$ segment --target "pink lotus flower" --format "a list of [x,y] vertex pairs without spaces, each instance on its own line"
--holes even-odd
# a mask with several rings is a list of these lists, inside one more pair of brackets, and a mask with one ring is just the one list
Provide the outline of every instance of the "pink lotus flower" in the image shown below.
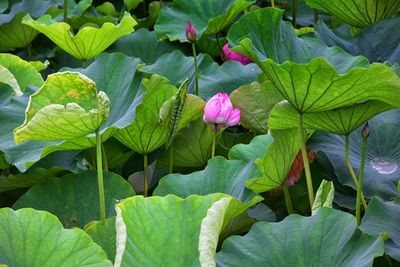
[[244,65],[246,65],[252,62],[249,58],[245,56],[235,52],[229,49],[228,44],[229,43],[226,43],[223,48],[223,52],[222,59],[225,61],[231,60],[232,61],[237,61],[243,64]]
[[191,22],[192,21],[188,21],[186,25],[186,28],[185,33],[188,41],[192,43],[196,41],[197,30]]
[[240,121],[240,109],[238,108],[234,109],[227,93],[218,93],[208,100],[204,109],[203,121],[208,124],[211,124],[211,126],[214,131],[218,131],[219,129],[231,126],[237,125]]

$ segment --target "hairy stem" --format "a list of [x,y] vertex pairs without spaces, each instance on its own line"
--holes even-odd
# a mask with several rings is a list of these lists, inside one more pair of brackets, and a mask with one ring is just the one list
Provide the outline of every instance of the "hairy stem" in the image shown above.
[[285,185],[283,185],[283,190],[285,202],[286,207],[288,214],[293,214],[294,212],[293,206],[291,200],[290,194],[287,186]]
[[105,203],[105,199],[104,186],[103,177],[102,156],[102,144],[101,137],[99,133],[99,129],[96,132],[96,150],[97,170],[98,185],[99,195],[100,217],[103,222],[104,222],[106,218]]
[[[358,180],[356,176],[353,168],[350,162],[349,157],[349,144],[350,142],[349,135],[346,135],[345,138],[345,159],[346,165],[350,173],[352,178],[355,185],[356,187],[358,184]],[[363,195],[361,191],[361,201],[363,205],[364,209],[366,209],[367,205],[367,204]]]
[[356,213],[357,225],[360,225],[361,221],[361,202],[362,188],[362,184],[364,173],[365,160],[367,145],[367,138],[363,138],[362,148],[361,155],[360,170],[357,187],[356,209]]
[[198,97],[199,93],[199,88],[198,84],[199,74],[197,62],[197,55],[196,51],[195,42],[192,42],[192,49],[194,61],[195,75],[195,93]]
[[148,196],[149,186],[148,169],[148,155],[146,154],[145,153],[143,157],[144,161],[144,166],[143,164],[144,170],[143,168],[144,176],[144,196],[146,197]]
[[312,180],[310,168],[307,154],[307,150],[305,145],[305,141],[303,125],[303,115],[299,113],[298,116],[298,134],[299,140],[301,147],[301,151],[304,164],[304,168],[306,176],[306,178],[310,208],[312,208],[314,201],[314,193]]

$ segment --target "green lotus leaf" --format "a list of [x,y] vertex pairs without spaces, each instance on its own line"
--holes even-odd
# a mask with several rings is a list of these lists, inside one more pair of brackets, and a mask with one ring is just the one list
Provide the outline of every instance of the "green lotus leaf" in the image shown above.
[[[358,103],[332,110],[322,112],[306,113],[303,116],[303,124],[306,128],[344,135],[349,134],[365,123],[366,121],[379,114],[394,108],[393,106],[379,101],[367,101],[362,103]],[[298,114],[294,108],[287,102],[283,102],[274,106],[274,108],[269,119],[268,126],[273,130],[283,130],[297,127],[298,123]]]
[[161,11],[155,26],[154,25],[155,30],[159,36],[167,36],[171,42],[178,40],[181,42],[187,41],[185,34],[185,29],[187,21],[191,21],[197,30],[197,38],[204,34],[206,35],[215,34],[226,28],[239,14],[252,4],[252,1],[242,0],[174,0],[171,6],[165,6]]
[[[229,94],[240,86],[248,84],[254,81],[258,80],[259,68],[254,64],[249,64],[245,66],[238,62],[230,61],[226,62],[220,66],[209,56],[201,53],[197,58],[200,76],[199,81],[199,96],[204,99],[208,99],[219,92],[225,92]],[[193,57],[187,57],[180,51],[174,51],[174,52],[160,56],[154,64],[144,66],[140,70],[146,73],[154,73],[168,78],[171,82],[173,84],[181,83],[188,78],[191,81],[188,87],[188,92],[193,93],[195,92]]]
[[397,13],[400,8],[400,3],[396,0],[374,1],[376,0],[355,0],[351,1],[343,0],[306,0],[306,2],[310,7],[318,9],[324,11],[333,15],[337,17],[346,23],[355,27],[362,28],[366,26],[374,23],[378,21],[389,17]]
[[236,160],[241,160],[247,162],[261,158],[265,155],[270,145],[274,142],[274,138],[269,134],[264,135],[260,135],[253,138],[249,144],[238,144],[232,147],[229,151],[229,159]]
[[2,13],[7,10],[8,6],[8,0],[1,0],[0,3],[0,13]]
[[46,81],[38,91],[30,97],[24,123],[14,130],[14,137],[17,144],[27,140],[69,140],[85,136],[98,130],[101,125],[105,122],[109,113],[109,100],[107,96],[104,92],[97,93],[95,83],[85,76],[79,73],[69,72],[62,72],[49,75]]
[[291,61],[297,63],[307,63],[312,59],[316,57],[324,57],[330,62],[339,73],[345,73],[356,67],[369,67],[368,59],[360,56],[355,57],[337,47],[329,47],[314,37],[305,36],[301,38],[296,36],[293,26],[288,22],[282,20],[284,10],[269,8],[264,8],[249,13],[241,17],[230,29],[227,37],[233,50],[248,57],[259,66],[265,72],[264,65],[267,58],[271,59],[277,63],[282,64],[287,61]]
[[[179,131],[173,141],[173,161],[174,167],[201,167],[206,165],[211,153],[211,149],[214,133],[211,129],[211,127],[203,122],[202,118],[201,118],[192,122],[186,127]],[[169,155],[169,151],[161,152],[157,160],[157,164],[160,166],[168,167],[170,154]]]
[[296,128],[283,131],[277,131],[272,134],[275,140],[272,144],[270,144],[264,157],[258,159],[254,162],[260,170],[262,177],[260,178],[254,178],[247,181],[245,186],[259,193],[271,190],[276,188],[282,186],[297,155],[300,149],[300,144],[298,138],[298,133]]
[[161,41],[157,39],[156,33],[145,28],[140,28],[140,29],[131,34],[123,37],[118,40],[111,46],[109,50],[124,53],[124,54],[132,57],[139,58],[147,64],[153,64],[161,56],[166,53],[170,53],[174,50],[181,48],[177,44],[166,41]]
[[109,267],[113,265],[107,258],[103,250],[96,244],[92,240],[85,232],[77,228],[73,229],[63,229],[62,225],[58,220],[56,216],[44,211],[39,211],[28,208],[15,211],[8,208],[4,208],[0,210],[0,241],[0,264],[5,264],[5,266],[30,266],[34,267],[66,266],[105,266]]
[[124,4],[127,8],[128,12],[129,11],[136,8],[140,3],[144,1],[145,0],[124,0]]
[[200,262],[212,260],[214,256],[219,233],[231,219],[246,210],[239,200],[224,194],[218,193],[205,196],[192,195],[185,199],[172,195],[161,197],[156,196],[145,198],[138,196],[127,199],[116,205],[117,215],[116,221],[117,237],[117,249],[115,261],[115,266],[131,266],[135,265],[146,266],[199,266]]
[[[399,150],[400,134],[399,130],[400,112],[399,108],[379,115],[369,120],[370,134],[367,141],[367,150],[364,173],[363,186],[363,193],[366,198],[371,198],[375,196],[387,201],[392,200],[400,195],[397,189],[397,184],[400,174],[400,158],[397,152]],[[308,144],[310,149],[315,152],[322,151],[327,157],[330,162],[330,168],[333,167],[334,173],[340,183],[356,190],[356,188],[344,160],[344,137],[332,134],[324,133],[315,133]],[[360,153],[362,145],[362,126],[350,134],[349,159],[357,176],[359,172],[360,164]]]
[[375,100],[383,102],[396,107],[400,107],[400,77],[395,74],[388,66],[378,63],[374,63],[368,68],[355,68],[344,74],[339,74],[331,64],[325,58],[315,58],[306,64],[299,64],[291,62],[287,62],[281,65],[277,64],[269,59],[262,63],[262,68],[264,72],[284,98],[300,113],[319,112],[328,110],[368,100]]
[[[13,206],[14,209],[29,207],[40,210],[45,210],[57,216],[66,228],[77,227],[83,228],[89,222],[93,220],[100,220],[97,181],[97,175],[95,171],[86,171],[79,174],[70,174],[65,176],[60,179],[56,178],[50,179],[33,187],[24,194]],[[112,173],[106,172],[104,176],[105,201],[106,205],[106,216],[110,217],[115,215],[114,205],[120,200],[131,196],[135,194],[130,184],[118,175]],[[65,207],[60,210],[60,206]]]
[[111,23],[104,23],[100,29],[89,27],[84,27],[75,35],[71,34],[69,25],[64,22],[58,22],[52,19],[50,15],[44,15],[35,21],[29,14],[24,17],[22,21],[25,24],[37,30],[45,35],[65,51],[78,59],[86,61],[96,56],[102,52],[114,42],[121,37],[130,33],[133,31],[133,26],[136,26],[136,21],[126,12],[120,22],[117,26]]
[[317,191],[316,195],[315,200],[312,207],[312,215],[315,215],[322,207],[331,208],[332,208],[332,205],[334,197],[334,186],[332,181],[322,180],[320,186]]
[[136,116],[132,124],[122,129],[116,131],[115,136],[119,141],[131,149],[141,154],[147,154],[155,150],[164,144],[167,138],[168,132],[169,121],[160,118],[160,110],[164,102],[174,96],[177,90],[166,78],[154,74],[150,79],[144,79],[143,84],[147,91],[143,95],[141,104],[136,107]]
[[326,26],[322,20],[319,21],[315,29],[315,35],[329,46],[336,46],[340,47],[352,55],[362,55],[368,58],[370,62],[382,62],[389,61],[394,63],[396,62],[400,62],[400,35],[393,35],[392,33],[396,31],[400,21],[400,17],[393,17],[377,22],[366,27],[357,35],[352,35],[350,26],[344,25],[338,28],[330,29]]
[[384,202],[378,198],[373,198],[369,203],[365,214],[363,218],[361,223],[360,228],[367,233],[375,235],[379,237],[383,231],[390,235],[390,239],[384,241],[385,247],[385,252],[395,260],[400,261],[400,230],[397,223],[400,219],[400,207],[399,203],[393,202]]
[[241,86],[230,94],[230,98],[234,106],[241,108],[241,113],[240,124],[246,128],[257,133],[267,133],[268,129],[267,125],[269,116],[273,108],[282,98],[279,94],[277,94],[270,82],[266,81],[261,83],[257,82]]
[[106,253],[109,260],[113,262],[115,257],[116,249],[116,234],[115,219],[115,215],[114,217],[108,218],[104,222],[98,221],[94,221],[85,226],[85,231],[92,239],[96,243],[103,248]]
[[[255,224],[248,234],[244,236],[234,236],[229,238],[223,243],[221,251],[217,255],[217,262],[218,266],[325,266],[341,266],[345,267],[358,266],[371,266],[374,258],[384,254],[382,238],[376,238],[362,232],[356,227],[355,218],[347,213],[327,208],[322,208],[316,215],[309,217],[304,217],[297,215],[291,215],[279,223],[261,222]],[[287,255],[290,250],[290,256]]]
[[17,81],[12,73],[6,68],[2,65],[0,63],[0,83],[2,83],[10,86],[13,90],[15,94],[19,96],[23,94],[19,86]]
[[217,156],[209,160],[207,166],[204,170],[195,172],[185,175],[177,173],[167,175],[161,179],[153,194],[154,195],[164,196],[169,194],[173,194],[183,198],[185,198],[193,194],[198,195],[205,195],[218,192],[224,193],[232,196],[238,199],[249,207],[262,200],[262,197],[252,191],[245,188],[245,182],[250,178],[259,176],[258,168],[254,168],[253,162],[247,163],[240,160],[228,160],[222,157]]
[[[6,68],[14,78],[18,84],[14,84],[15,87],[21,89],[19,90],[23,92],[28,86],[36,86],[38,87],[42,85],[44,81],[41,75],[29,62],[25,61],[17,56],[10,54],[4,53],[0,53],[0,64],[2,68]],[[1,80],[6,78],[5,74],[1,74]],[[3,82],[5,81],[0,81]]]

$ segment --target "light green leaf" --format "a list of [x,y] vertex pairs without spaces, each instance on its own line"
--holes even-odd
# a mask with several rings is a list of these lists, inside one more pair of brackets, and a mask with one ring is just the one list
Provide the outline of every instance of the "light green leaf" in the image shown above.
[[0,63],[0,83],[3,83],[8,85],[13,89],[15,94],[18,96],[22,95],[23,94],[19,86],[17,81],[12,73],[6,68],[2,65]]
[[249,266],[324,266],[331,267],[336,266],[349,267],[358,266],[363,267],[372,266],[374,258],[384,254],[382,240],[361,232],[356,226],[354,216],[344,212],[322,207],[316,215],[309,217],[304,217],[297,215],[291,215],[278,223],[260,222],[255,224],[249,233],[244,236],[234,236],[229,238],[223,243],[221,251],[217,255],[217,264],[222,267]]
[[140,3],[144,1],[145,0],[124,0],[124,4],[127,8],[128,12],[129,11],[136,8]]
[[244,126],[244,127],[257,133],[268,133],[268,119],[275,104],[281,101],[282,97],[275,91],[273,86],[270,81],[260,83],[256,82],[241,86],[230,94],[230,98],[234,106],[241,108],[241,113],[240,124]]
[[322,181],[319,188],[318,188],[312,208],[312,215],[315,215],[322,207],[331,208],[332,208],[332,205],[334,197],[334,186],[332,181],[322,180]]
[[25,24],[39,31],[45,35],[65,51],[78,59],[86,61],[96,56],[102,52],[119,38],[132,32],[136,22],[130,15],[129,13],[125,13],[119,24],[116,27],[114,24],[105,22],[100,29],[89,27],[84,27],[74,36],[70,31],[70,27],[67,23],[54,21],[49,15],[43,16],[36,20],[33,20],[29,14],[24,17],[22,21]]
[[[383,102],[372,100],[343,107],[336,109],[321,112],[309,113],[303,114],[303,125],[305,128],[345,135],[349,134],[362,125],[368,120],[381,113],[394,108],[394,107]],[[275,106],[272,111],[269,119],[268,126],[273,130],[281,130],[298,127],[298,114],[294,108],[287,102],[283,102],[276,105]]]
[[282,96],[300,113],[319,112],[328,110],[368,100],[374,100],[381,101],[394,106],[400,106],[400,78],[388,67],[382,64],[378,63],[371,64],[370,68],[355,68],[344,74],[339,74],[331,64],[324,58],[315,58],[306,64],[299,64],[291,62],[287,62],[281,65],[276,63],[269,59],[262,63],[262,69],[273,83]]
[[8,208],[0,209],[0,241],[0,264],[6,264],[6,266],[24,266],[41,267],[64,266],[105,266],[109,267],[113,265],[107,258],[103,250],[96,244],[91,239],[85,232],[77,228],[71,230],[63,228],[61,224],[55,216],[45,211],[39,211],[28,208],[15,211]]
[[[161,197],[151,197],[145,198],[138,196],[127,199],[117,205],[117,216],[116,220],[117,236],[117,250],[115,262],[115,266],[196,266],[200,265],[199,240],[203,240],[201,249],[202,253],[213,251],[215,242],[206,243],[205,239],[217,239],[217,236],[200,237],[200,234],[218,234],[218,228],[223,229],[230,220],[245,210],[242,204],[237,200],[227,195],[218,193],[205,196],[192,195],[185,199],[172,195]],[[220,203],[224,207],[221,212],[226,211],[213,224],[209,223],[212,218],[206,219],[210,208],[220,199],[227,199]],[[202,219],[207,220],[202,227]]]
[[115,215],[114,217],[108,218],[103,222],[99,221],[94,221],[85,226],[85,231],[92,239],[96,243],[106,252],[107,256],[110,261],[114,262],[115,255],[116,251],[116,236]]
[[274,141],[273,135],[267,134],[265,135],[260,135],[253,138],[249,144],[238,144],[232,147],[229,151],[229,159],[238,160],[242,160],[246,162],[249,162],[256,159],[261,158],[265,155],[269,147]]
[[191,21],[197,30],[197,39],[203,34],[208,35],[215,34],[227,27],[241,12],[252,4],[252,2],[245,0],[174,0],[172,6],[165,6],[161,11],[158,19],[154,28],[159,36],[167,36],[171,42],[178,40],[181,42],[187,41],[185,34],[185,27],[187,22]]
[[0,53],[0,64],[5,68],[13,75],[15,79],[18,84],[14,86],[18,86],[22,92],[29,86],[36,86],[38,87],[42,85],[44,81],[40,74],[29,62],[25,61],[17,56],[11,54],[5,53]]
[[368,59],[360,56],[356,58],[337,47],[329,47],[314,37],[297,37],[292,25],[288,22],[282,20],[284,10],[272,8],[264,8],[249,13],[241,17],[230,29],[228,33],[228,38],[230,45],[235,51],[248,57],[265,71],[263,64],[267,58],[271,59],[277,63],[282,64],[287,61],[299,63],[307,63],[312,59],[316,57],[324,57],[337,69],[339,73],[345,73],[355,67],[369,67]]
[[[93,220],[100,220],[97,181],[97,175],[95,171],[86,171],[79,174],[73,174],[67,175],[58,180],[58,178],[50,179],[33,187],[24,194],[13,206],[14,209],[29,207],[40,210],[46,210],[57,216],[66,228],[76,227],[75,226],[83,228],[87,223]],[[106,205],[106,216],[110,217],[115,215],[114,205],[122,199],[132,196],[135,194],[130,184],[117,174],[106,172],[104,176],[105,201]]]
[[146,91],[143,95],[141,104],[137,106],[135,121],[127,127],[116,131],[115,136],[118,140],[128,147],[136,152],[143,154],[147,154],[157,149],[165,143],[168,133],[168,120],[162,120],[160,117],[160,110],[163,103],[173,96],[176,92],[177,88],[170,84],[168,80],[158,75],[154,75],[149,79],[144,79],[142,83],[146,89]]
[[195,172],[185,175],[177,173],[167,175],[161,179],[153,194],[156,195],[165,196],[169,194],[173,194],[183,198],[185,198],[191,195],[205,195],[218,192],[230,195],[238,199],[248,207],[250,207],[262,200],[262,197],[252,191],[245,188],[245,184],[248,179],[256,177],[260,174],[253,164],[253,162],[247,163],[240,160],[228,160],[222,157],[217,156],[209,160],[207,166],[204,170]]
[[109,100],[107,96],[104,92],[97,93],[95,83],[84,75],[79,73],[69,72],[62,72],[49,75],[46,81],[39,90],[30,97],[24,123],[15,129],[14,134],[15,141],[17,144],[27,140],[68,140],[78,138],[94,132],[105,122],[109,113]]
[[277,131],[272,134],[275,140],[269,147],[264,157],[256,160],[255,162],[261,172],[262,176],[261,178],[254,178],[247,181],[246,186],[256,192],[263,192],[271,190],[281,186],[286,178],[300,148],[300,142],[299,144],[297,129],[290,129],[283,131]]
[[368,25],[389,17],[395,14],[399,11],[400,7],[400,2],[396,0],[374,1],[376,0],[354,0],[350,1],[344,0],[306,0],[306,2],[310,7],[318,9],[324,11],[333,15],[337,17],[346,23],[356,27],[362,28]]

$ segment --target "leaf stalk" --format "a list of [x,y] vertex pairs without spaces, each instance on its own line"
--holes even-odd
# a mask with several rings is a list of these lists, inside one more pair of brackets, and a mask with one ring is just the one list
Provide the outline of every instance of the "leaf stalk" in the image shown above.
[[103,165],[102,156],[102,144],[101,137],[99,133],[99,129],[96,132],[96,150],[97,170],[98,185],[99,195],[99,199],[100,215],[101,221],[103,221],[104,222],[106,218],[105,203],[104,183],[103,178],[103,168],[102,163]]

